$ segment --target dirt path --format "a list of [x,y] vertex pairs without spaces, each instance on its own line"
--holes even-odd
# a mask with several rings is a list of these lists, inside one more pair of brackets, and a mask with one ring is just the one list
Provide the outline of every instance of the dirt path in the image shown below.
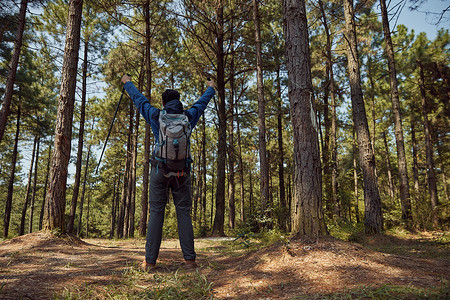
[[[357,244],[340,241],[330,238],[312,242],[293,239],[288,245],[278,244],[263,248],[255,252],[235,251],[231,254],[224,250],[226,241],[196,240],[199,267],[198,274],[204,275],[207,280],[214,283],[212,290],[215,299],[287,299],[300,295],[311,295],[333,293],[363,286],[380,286],[384,284],[430,288],[437,287],[450,280],[450,260],[422,259],[398,255],[391,255],[369,250]],[[156,274],[172,274],[179,270],[185,274],[190,274],[197,271],[184,270],[181,251],[176,240],[163,241],[158,263],[159,267],[150,274],[138,271],[137,265],[144,257],[144,239],[116,241],[90,239],[85,242],[70,238],[58,238],[46,232],[37,232],[0,243],[0,299],[52,299],[59,295],[67,298],[82,293],[93,298],[108,298],[113,292],[125,293],[121,289],[145,290],[156,286]]]

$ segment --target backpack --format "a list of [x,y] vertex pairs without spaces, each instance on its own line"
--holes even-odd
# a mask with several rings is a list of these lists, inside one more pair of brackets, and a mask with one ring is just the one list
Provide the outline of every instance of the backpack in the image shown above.
[[162,162],[167,169],[171,171],[181,171],[185,169],[191,161],[190,144],[191,126],[187,115],[183,114],[169,114],[164,110],[162,110],[159,115],[159,138],[155,150],[155,157],[158,161]]

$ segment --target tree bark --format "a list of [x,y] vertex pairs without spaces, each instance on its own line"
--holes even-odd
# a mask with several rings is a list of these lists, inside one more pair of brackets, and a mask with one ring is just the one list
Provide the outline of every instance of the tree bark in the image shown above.
[[60,95],[58,102],[58,111],[55,131],[54,144],[49,184],[47,207],[45,215],[45,228],[50,230],[57,229],[64,233],[65,229],[66,182],[67,182],[68,165],[70,157],[72,132],[72,122],[74,106],[79,47],[80,43],[80,31],[82,15],[83,0],[71,0],[69,4],[69,12],[62,72]]
[[73,230],[77,203],[78,197],[81,178],[82,157],[83,153],[84,132],[85,122],[86,92],[87,94],[87,70],[88,50],[89,40],[85,40],[84,45],[84,58],[82,74],[82,92],[80,114],[79,134],[78,141],[77,157],[76,166],[75,178],[72,198],[71,205],[67,227],[67,233],[72,234]]
[[331,117],[330,142],[329,150],[331,153],[331,157],[328,163],[331,167],[331,195],[332,201],[334,208],[334,214],[339,216],[340,212],[338,198],[338,192],[337,177],[338,173],[337,166],[337,135],[336,96],[336,91],[335,84],[333,67],[332,46],[332,38],[328,27],[328,23],[322,1],[320,0],[319,4],[321,11],[323,20],[324,28],[326,35],[326,49],[327,71],[328,81],[327,88],[329,88],[330,95],[331,99]]
[[12,205],[12,201],[14,189],[15,172],[17,159],[18,149],[18,143],[20,131],[20,126],[21,108],[19,104],[17,113],[16,132],[14,142],[13,155],[11,165],[11,169],[9,181],[8,186],[8,192],[5,207],[3,234],[5,240],[8,236],[10,221],[11,211]]
[[322,1],[320,0],[318,2],[322,18],[322,23],[324,27],[324,32],[326,36],[326,46],[325,51],[326,54],[325,81],[323,89],[324,90],[323,105],[323,112],[325,132],[322,145],[322,161],[323,171],[324,191],[325,195],[324,196],[326,213],[331,219],[335,210],[336,204],[332,190],[332,175],[330,151],[331,125],[329,114],[329,104],[330,84],[331,80],[330,75],[330,68],[332,67],[331,60],[331,42],[325,10]]
[[444,152],[445,154],[445,149],[442,149],[445,144],[446,140],[446,134],[445,132],[440,134],[437,138],[441,137],[442,143],[436,140],[436,145],[438,157],[440,158],[441,163],[441,175],[443,188],[444,196],[444,201],[448,202],[449,201],[449,197],[447,184],[446,173],[446,163]]
[[207,179],[206,158],[206,127],[204,114],[201,119],[202,141],[202,168],[203,184],[202,207],[202,218],[203,222],[202,224],[206,227],[207,222],[206,221],[206,205]]
[[[141,212],[139,224],[139,236],[145,236],[147,229],[147,224],[149,196],[149,178],[150,166],[149,162],[150,156],[150,145],[151,131],[150,124],[146,123],[145,128],[144,156],[143,186],[141,197]],[[150,16],[149,1],[146,1],[144,8],[144,12],[146,25],[146,83],[146,96],[151,104],[152,71],[151,66],[151,47]]]
[[[231,27],[231,50],[232,54],[231,55],[230,69],[231,74],[230,83],[230,88],[229,103],[228,108],[230,112],[230,117],[228,121],[228,129],[229,133],[228,138],[228,167],[229,169],[228,184],[229,190],[228,188],[229,218],[229,225],[232,230],[235,226],[235,217],[236,213],[235,204],[235,159],[236,155],[234,137],[234,114],[233,116],[235,101],[235,97],[234,64],[234,29],[232,24]],[[234,22],[234,17],[231,20],[232,23]]]
[[10,112],[10,107],[14,90],[14,86],[16,77],[17,70],[19,62],[21,49],[22,45],[23,34],[25,26],[27,6],[29,1],[27,0],[22,0],[21,3],[19,15],[19,23],[14,44],[14,48],[8,75],[6,84],[4,97],[0,114],[0,141],[1,143],[4,134],[7,122],[8,117]]
[[353,150],[353,168],[354,184],[354,188],[355,208],[355,214],[357,223],[360,223],[359,210],[359,204],[358,206],[359,199],[358,194],[359,196],[358,189],[358,179],[357,158],[357,151],[356,146],[357,148],[357,143],[355,135],[355,130],[353,130],[353,144],[352,142]]
[[283,137],[283,132],[282,115],[283,117],[282,102],[281,80],[280,73],[280,64],[277,67],[277,124],[278,144],[279,158],[278,166],[279,188],[280,196],[279,194],[280,204],[280,214],[279,223],[282,231],[287,231],[287,210],[285,190],[284,171],[284,160]]
[[422,201],[420,200],[421,198],[420,185],[419,176],[418,153],[417,147],[416,132],[415,123],[416,125],[415,113],[416,113],[414,105],[414,99],[411,108],[411,118],[410,122],[411,126],[411,142],[413,161],[413,167],[414,191],[414,198],[415,204],[416,220],[417,220],[416,224],[423,223],[423,218],[419,218],[418,208]]
[[[245,210],[245,205],[244,184],[244,170],[242,156],[242,151],[241,134],[239,120],[237,120],[236,125],[237,130],[238,152],[239,171],[240,191],[240,204],[241,208],[240,215],[240,220],[242,224],[246,221]],[[236,114],[238,114],[239,113],[238,108],[238,104],[236,104]]]
[[86,238],[89,238],[89,225],[90,209],[90,198],[88,193],[87,201],[87,205],[86,222]]
[[294,191],[291,216],[292,231],[299,234],[315,236],[326,234],[322,211],[322,181],[318,132],[312,100],[312,88],[308,32],[305,2],[301,0],[283,0],[283,7],[284,29],[286,43],[285,48],[285,54],[289,80],[289,98],[294,140]]
[[128,183],[126,191],[126,197],[124,217],[124,221],[123,236],[128,237],[130,221],[131,206],[132,198],[132,192],[134,183],[133,182],[133,155],[134,151],[133,138],[133,132],[134,110],[134,105],[130,100],[129,107],[129,126],[127,146],[127,159],[129,166],[128,179]]
[[411,200],[409,186],[409,180],[404,142],[403,129],[399,96],[395,62],[394,51],[390,32],[388,14],[385,0],[380,0],[381,14],[382,18],[385,41],[386,52],[388,60],[388,66],[390,79],[391,93],[392,107],[394,119],[394,123],[397,151],[398,164],[399,174],[400,194],[402,213],[402,220],[406,222],[408,227],[410,227],[412,222],[411,207]]
[[43,192],[44,190],[40,214],[39,229],[40,230],[42,230],[43,221],[45,209],[46,199],[47,193],[47,189],[49,177],[50,167],[52,151],[51,150],[51,143],[49,143],[48,156],[46,172],[45,179],[44,187]]
[[[200,206],[200,210],[201,208],[201,203],[200,205],[201,198],[201,182],[202,178],[200,172],[201,174],[200,158],[201,160],[201,149],[199,146],[196,152],[196,156],[192,165],[192,172],[196,171],[195,172],[195,176],[192,177],[192,181],[196,182],[195,183],[195,194],[192,199],[193,199],[193,213],[192,220],[194,223],[197,222],[197,212]],[[195,135],[195,140],[198,141],[198,133],[196,130]],[[194,194],[194,189],[191,189],[193,194]]]
[[423,68],[421,61],[417,60],[420,75],[419,80],[419,86],[421,94],[421,102],[423,117],[425,138],[426,154],[429,193],[432,211],[432,224],[435,229],[439,226],[439,221],[437,213],[438,197],[436,181],[436,177],[433,154],[433,145],[431,137],[431,126],[430,122],[428,118],[428,109],[427,100],[425,86],[425,80]]
[[353,120],[357,136],[360,165],[363,173],[364,189],[365,213],[365,232],[368,234],[378,234],[382,232],[383,228],[381,205],[381,201],[379,193],[377,180],[375,174],[375,158],[370,140],[370,136],[362,92],[360,76],[360,69],[358,59],[356,32],[354,17],[353,4],[353,0],[343,0],[346,27],[345,32],[345,38],[347,42],[347,54],[348,68],[350,83]]
[[216,10],[217,18],[217,50],[216,54],[217,68],[217,79],[218,101],[218,115],[219,119],[218,140],[217,174],[216,197],[216,209],[213,228],[213,235],[224,236],[225,200],[225,188],[226,176],[225,172],[226,158],[226,141],[227,137],[226,126],[225,88],[224,51],[224,18],[223,14],[224,8],[223,0],[219,0],[218,6]]
[[390,154],[386,136],[385,131],[382,132],[382,133],[385,149],[385,157],[387,164],[388,185],[389,191],[389,196],[391,201],[393,201],[395,195],[394,194],[394,187],[392,175],[391,169],[392,170],[390,159]]
[[120,175],[118,176],[119,181],[115,176],[113,186],[113,190],[111,208],[111,215],[110,232],[109,237],[111,240],[114,236],[115,227],[116,219],[116,195],[118,188],[117,188],[120,182]]
[[[127,198],[127,193],[129,180],[130,164],[130,160],[128,159],[128,155],[127,153],[126,165],[125,164],[124,176],[123,180],[121,197],[119,214],[117,228],[117,238],[122,238],[123,236],[124,230],[125,214]],[[130,150],[130,149],[129,145],[127,145],[127,152],[128,154]]]
[[80,236],[81,232],[82,224],[83,208],[85,196],[86,187],[87,183],[87,177],[89,168],[89,164],[91,149],[91,145],[89,144],[88,148],[88,152],[87,154],[85,170],[83,182],[83,186],[80,200],[79,215],[78,221],[77,236]]
[[30,193],[32,181],[33,169],[34,162],[35,156],[36,150],[35,152],[37,141],[37,136],[35,136],[33,145],[32,154],[32,158],[30,163],[30,167],[28,175],[27,187],[26,190],[25,201],[22,210],[20,227],[19,228],[19,235],[24,235],[25,228],[25,224],[26,212],[28,208],[30,197]]
[[260,180],[261,204],[261,212],[263,215],[267,215],[266,211],[268,207],[267,206],[269,199],[269,167],[267,158],[266,139],[265,114],[264,84],[263,80],[262,57],[260,23],[258,7],[258,0],[253,0],[253,18],[255,29],[256,62],[258,104],[258,120],[259,146]]
[[22,210],[21,221],[19,229],[19,235],[24,235],[25,228],[25,224],[26,212],[28,208],[29,200],[29,195],[31,187],[31,183],[33,171],[33,166],[35,157],[35,153],[37,142],[37,134],[34,139],[32,154],[32,158],[30,163],[30,167],[26,192],[25,201]]
[[36,194],[37,184],[38,167],[39,155],[40,142],[40,138],[38,135],[37,140],[37,147],[36,151],[35,168],[34,176],[33,189],[33,193],[31,199],[30,207],[29,220],[29,228],[28,233],[32,233],[33,229],[33,224],[34,210]]
[[138,137],[137,139],[139,127],[140,112],[135,108],[135,120],[136,118],[135,127],[135,131],[133,137],[133,145],[132,162],[132,166],[131,181],[132,185],[130,199],[131,199],[130,204],[130,211],[129,224],[128,237],[134,237],[135,226],[135,222],[136,190],[136,175],[137,153]]

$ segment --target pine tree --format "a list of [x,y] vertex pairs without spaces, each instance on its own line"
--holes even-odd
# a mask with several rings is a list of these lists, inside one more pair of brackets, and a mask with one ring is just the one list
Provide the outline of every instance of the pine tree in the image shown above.
[[80,42],[80,31],[82,15],[83,0],[71,0],[69,3],[69,15],[68,19],[65,50],[63,63],[61,89],[60,93],[58,109],[57,122],[55,130],[55,138],[50,177],[45,218],[45,228],[50,230],[59,229],[63,232],[65,231],[65,204],[66,190],[67,172],[71,148],[72,124],[75,96],[75,92],[78,63],[78,53]]
[[315,121],[315,115],[312,104],[312,88],[309,47],[308,29],[307,24],[305,2],[301,0],[283,0],[284,29],[286,42],[286,61],[289,77],[289,98],[291,106],[291,117],[294,134],[294,191],[291,216],[292,231],[301,234],[317,236],[326,233],[322,212],[322,184],[317,125]]

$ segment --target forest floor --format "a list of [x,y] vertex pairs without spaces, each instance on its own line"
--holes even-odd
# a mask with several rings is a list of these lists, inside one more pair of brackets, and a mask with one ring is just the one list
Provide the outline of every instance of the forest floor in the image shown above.
[[185,269],[180,248],[177,240],[163,240],[157,268],[149,272],[142,272],[138,267],[144,256],[144,239],[109,240],[105,239],[79,239],[67,236],[58,237],[48,232],[38,232],[0,242],[0,299],[227,299],[382,299],[394,297],[398,299],[450,298],[450,246],[441,236],[448,236],[448,232],[423,233],[401,237],[390,235],[365,238],[363,244],[346,242],[330,237],[313,240],[298,238],[287,239],[283,238],[271,245],[258,247],[257,242],[243,243],[229,239],[196,239],[198,270]]

